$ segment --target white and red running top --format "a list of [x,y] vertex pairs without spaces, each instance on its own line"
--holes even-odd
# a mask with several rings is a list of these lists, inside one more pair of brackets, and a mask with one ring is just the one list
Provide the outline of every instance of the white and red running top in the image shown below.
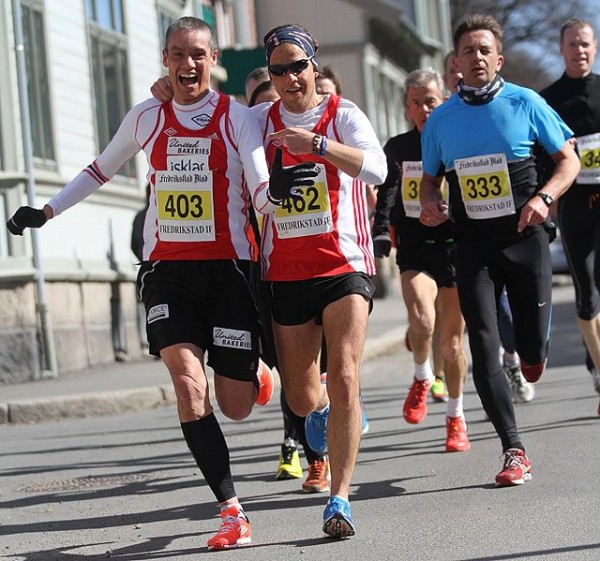
[[[301,114],[290,113],[280,102],[260,104],[252,108],[264,133],[267,161],[272,162],[276,148],[281,148],[283,167],[305,162],[315,162],[319,170],[314,187],[302,188],[300,198],[285,199],[282,206],[274,208],[257,197],[266,189],[259,189],[254,199],[255,208],[265,214],[261,242],[262,277],[268,280],[279,281],[301,280],[323,276],[330,276],[353,272],[363,272],[369,275],[375,275],[375,268],[366,195],[366,184],[382,184],[387,174],[386,158],[375,132],[365,114],[351,101],[335,96],[326,97],[316,108]],[[288,127],[300,127],[352,147],[359,148],[363,153],[362,167],[357,177],[351,177],[323,158],[313,154],[297,156],[290,154],[283,145],[281,139],[269,141],[266,135]]]
[[72,180],[48,203],[56,216],[88,196],[113,177],[125,163],[141,150],[145,152],[149,167],[147,178],[152,187],[144,227],[144,260],[258,259],[258,247],[249,219],[252,194],[260,188],[259,201],[265,197],[269,178],[262,141],[262,134],[253,115],[249,109],[210,89],[206,96],[196,103],[184,106],[173,102],[162,103],[154,99],[149,99],[133,107],[125,117],[118,131],[100,156]]

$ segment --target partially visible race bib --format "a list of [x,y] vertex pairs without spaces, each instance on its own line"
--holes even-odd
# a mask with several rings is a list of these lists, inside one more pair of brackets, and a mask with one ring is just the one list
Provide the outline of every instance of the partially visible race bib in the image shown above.
[[321,164],[315,164],[319,172],[315,180],[315,185],[297,189],[298,197],[290,197],[283,200],[282,205],[277,208],[274,215],[274,220],[279,238],[284,239],[316,235],[332,232],[333,228],[330,199],[327,184],[325,166]]
[[402,173],[401,194],[402,202],[406,216],[412,218],[419,218],[421,211],[421,207],[419,197],[421,185],[422,173],[422,161],[404,161],[402,164]]
[[[407,217],[415,218],[419,218],[421,213],[420,194],[422,174],[422,161],[404,161],[402,164],[402,178],[401,193],[402,203]],[[442,184],[442,196],[447,204],[448,200],[448,194],[445,181]]]
[[600,184],[600,133],[593,134],[577,137],[577,150],[579,154],[581,165],[581,169],[575,182],[583,184]]
[[462,198],[468,217],[472,219],[486,219],[510,215],[516,213],[506,158],[505,154],[492,154],[455,160],[455,170],[458,176]]
[[216,240],[213,199],[213,173],[208,167],[211,145],[211,140],[207,138],[195,138],[172,137],[167,148],[167,170],[156,171],[156,193],[158,212],[158,236],[161,241],[176,242],[197,242],[212,241]]

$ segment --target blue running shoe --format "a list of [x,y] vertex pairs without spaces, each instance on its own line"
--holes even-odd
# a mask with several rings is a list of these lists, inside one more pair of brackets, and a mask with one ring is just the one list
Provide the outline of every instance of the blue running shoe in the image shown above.
[[361,408],[361,435],[368,433],[369,429],[369,424],[365,408],[361,400],[360,404]]
[[324,523],[323,528],[324,533],[333,538],[340,539],[346,538],[355,535],[355,526],[351,514],[349,502],[341,497],[337,496],[332,496],[329,500],[325,508],[323,516]]
[[329,404],[322,413],[313,410],[305,419],[305,433],[307,442],[312,450],[318,453],[325,453],[327,449],[327,438],[326,434],[327,420],[329,413]]

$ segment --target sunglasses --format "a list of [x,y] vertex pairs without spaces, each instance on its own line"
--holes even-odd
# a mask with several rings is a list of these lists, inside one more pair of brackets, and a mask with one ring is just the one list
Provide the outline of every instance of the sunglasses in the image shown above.
[[311,59],[308,58],[304,59],[300,59],[288,64],[279,64],[269,65],[268,69],[271,74],[280,77],[285,76],[289,72],[295,75],[299,75],[305,70],[306,70],[309,64]]

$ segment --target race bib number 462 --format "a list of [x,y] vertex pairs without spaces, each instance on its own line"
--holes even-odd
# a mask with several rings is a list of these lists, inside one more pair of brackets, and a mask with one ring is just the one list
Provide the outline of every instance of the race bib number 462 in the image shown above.
[[333,228],[330,199],[327,184],[325,168],[322,164],[315,164],[318,169],[319,173],[313,186],[297,188],[297,196],[284,199],[281,206],[276,209],[274,219],[277,230],[278,237],[284,239],[315,235],[331,232]]

